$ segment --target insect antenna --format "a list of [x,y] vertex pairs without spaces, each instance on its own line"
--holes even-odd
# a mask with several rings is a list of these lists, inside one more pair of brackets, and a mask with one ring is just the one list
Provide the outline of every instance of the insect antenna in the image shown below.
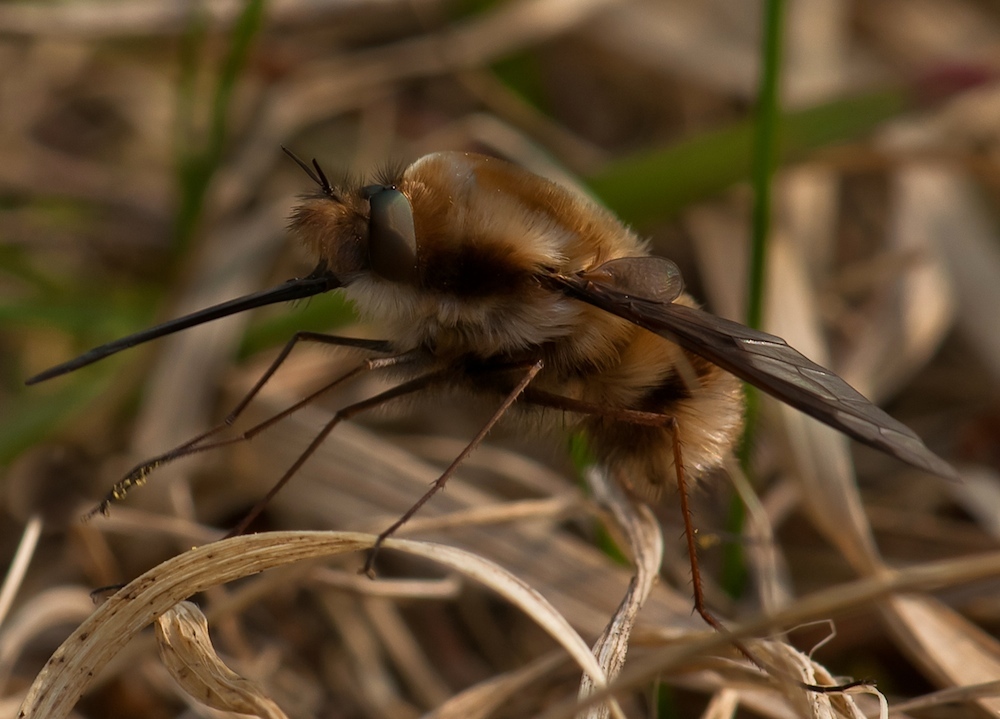
[[320,185],[325,193],[329,195],[333,195],[333,189],[324,172],[316,159],[312,158],[312,164],[321,181]]
[[288,156],[320,187],[324,194],[332,197],[335,194],[332,186],[315,157],[312,161],[312,167],[285,146],[281,146],[282,151]]

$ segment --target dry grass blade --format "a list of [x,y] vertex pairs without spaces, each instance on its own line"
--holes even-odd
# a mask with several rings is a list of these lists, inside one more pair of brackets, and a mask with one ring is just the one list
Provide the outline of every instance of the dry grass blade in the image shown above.
[[0,628],[3,628],[14,599],[20,588],[36,548],[42,532],[43,519],[39,516],[34,514],[29,520],[25,527],[17,549],[0,588]]
[[923,168],[907,175],[908,191],[915,196],[911,206],[918,209],[923,222],[937,229],[932,237],[955,279],[954,288],[960,308],[957,320],[965,336],[974,346],[979,356],[994,377],[1000,378],[1000,335],[995,331],[996,307],[1000,306],[1000,286],[995,279],[1000,273],[1000,253],[994,217],[981,205],[974,187],[959,174],[944,168]]
[[788,683],[784,677],[793,678],[804,683],[829,686],[837,683],[838,679],[806,655],[783,642],[769,641],[757,641],[752,644],[753,650],[763,658],[768,666],[779,667],[783,676],[777,678],[778,685],[784,687],[786,698],[797,715],[814,719],[863,719],[864,716],[849,694],[823,694],[807,691]]
[[560,654],[549,654],[513,671],[507,672],[475,685],[456,695],[433,711],[425,715],[423,719],[483,719],[490,716],[506,702],[563,663],[566,659]]
[[228,667],[217,654],[209,636],[207,619],[193,603],[184,601],[176,605],[156,619],[156,632],[161,658],[170,673],[178,683],[192,698],[214,709],[252,715],[265,719],[286,719],[287,715],[270,699],[259,685],[241,676]]
[[[205,589],[290,563],[367,549],[375,542],[372,535],[338,532],[276,532],[232,538],[198,548],[169,560],[134,580],[108,600],[62,644],[36,679],[22,705],[18,718],[39,717],[58,719],[67,715],[95,675],[134,635],[182,599]],[[599,685],[605,684],[602,670],[579,635],[547,601],[524,582],[492,563],[455,548],[406,540],[390,540],[384,546],[445,565],[489,587],[529,615],[558,642]]]
[[[849,464],[844,440],[781,407],[787,429],[799,437],[790,444],[801,462],[797,476],[810,481],[804,496],[818,526],[825,527],[829,539],[841,547],[844,555],[859,572],[876,575],[884,569],[877,552]],[[884,605],[888,623],[917,662],[947,684],[991,681],[1000,675],[1000,646],[981,630],[933,598],[895,598]],[[783,278],[770,286],[786,296],[771,305],[784,308],[778,332],[787,337],[800,337],[808,320],[795,316],[795,309],[811,305],[803,300],[805,291],[800,289],[794,302],[787,297],[792,288],[803,288],[801,264],[789,264],[788,245],[778,244],[786,251],[774,253],[773,267]],[[931,326],[921,323],[906,335],[917,338],[883,354],[899,353],[902,358],[893,364],[907,367],[911,361],[922,362],[930,347],[938,342],[950,316],[946,298],[942,298],[928,317],[936,317]],[[870,374],[851,378],[860,388],[872,387],[875,380]],[[912,231],[908,242],[923,240],[925,251],[939,241],[920,235],[914,240]],[[979,699],[985,710],[994,711],[998,706],[990,699]],[[933,275],[927,282],[943,282],[933,266],[925,271]],[[937,202],[924,192],[924,208],[934,207]],[[893,371],[881,371],[881,382],[891,381]],[[909,294],[911,307],[920,295]],[[970,676],[969,667],[978,667],[976,674]],[[864,353],[870,343],[858,345]],[[820,442],[806,437],[826,438]],[[882,361],[868,366],[884,365]]]
[[739,706],[739,693],[730,689],[724,689],[714,694],[700,719],[732,719]]
[[447,565],[468,577],[492,589],[525,612],[541,627],[561,644],[597,686],[606,686],[607,682],[603,669],[592,656],[589,648],[569,622],[541,595],[521,578],[478,556],[465,551],[444,545],[396,539],[392,544],[385,545]]
[[[594,653],[610,681],[617,677],[624,665],[637,616],[658,578],[663,558],[663,538],[659,523],[647,505],[640,505],[628,497],[603,471],[592,469],[587,474],[588,483],[594,491],[595,500],[610,512],[619,529],[624,533],[635,567],[636,574],[618,608],[594,647]],[[614,710],[609,703],[592,707],[583,715],[589,719],[604,719]],[[591,678],[584,676],[578,697],[583,701],[594,693],[597,687]]]
[[402,80],[440,75],[477,68],[536,43],[559,36],[584,23],[619,0],[522,0],[501,5],[491,11],[442,31],[310,65],[303,73],[287,78],[273,89],[237,159],[219,177],[219,201],[226,207],[238,206],[272,168],[274,147],[320,119],[357,108],[383,95],[391,84]]
[[[129,36],[153,36],[182,33],[190,26],[192,7],[169,0],[157,0],[152,2],[113,4],[105,2],[77,2],[59,6],[19,5],[7,5],[0,9],[0,30],[11,33],[76,38],[74,39]],[[268,9],[270,17],[277,22],[316,21],[319,17],[337,14],[348,16],[363,6],[372,4],[367,0],[356,0],[353,4],[338,0],[270,0]],[[210,0],[199,4],[198,11],[205,14],[205,20],[216,30],[229,29],[245,5],[239,0]]]
[[965,702],[984,696],[995,696],[1000,695],[1000,681],[993,681],[983,684],[971,684],[938,691],[894,705],[894,712],[902,713],[947,704]]
[[[360,703],[368,714],[391,717],[408,717],[416,714],[416,708],[404,699],[397,677],[397,669],[390,660],[384,647],[369,618],[361,610],[362,603],[353,597],[344,597],[332,592],[323,592],[319,598],[323,611],[332,627],[336,630],[344,657],[344,662],[353,677],[362,678],[356,690]],[[423,692],[413,695],[424,700]]]
[[[232,408],[277,347],[299,330],[391,339],[380,327],[353,326],[337,292],[208,326],[29,389],[20,380],[98,344],[185,311],[300,276],[316,264],[286,238],[285,219],[311,181],[281,156],[280,145],[320,162],[334,183],[347,174],[372,182],[384,166],[439,151],[486,152],[568,185],[583,182],[681,271],[693,297],[721,316],[741,320],[750,209],[747,158],[758,88],[781,76],[780,166],[774,185],[767,329],[843,376],[963,470],[964,486],[946,486],[826,431],[797,412],[764,405],[750,452],[750,521],[736,531],[731,485],[708,476],[691,496],[708,604],[749,648],[764,635],[797,673],[801,662],[779,643],[810,646],[821,629],[797,625],[821,617],[837,629],[802,677],[854,672],[873,678],[905,708],[964,701],[966,706],[934,708],[943,718],[996,709],[1000,661],[993,599],[1000,535],[1000,332],[1000,259],[996,211],[1000,188],[1000,6],[980,0],[810,0],[786,5],[781,70],[759,61],[764,3],[633,0],[519,0],[491,3],[438,0],[74,0],[57,3],[0,3],[0,67],[0,151],[0,490],[0,538],[10,570],[0,595],[0,716],[12,716],[41,664],[80,621],[85,623],[39,680],[25,711],[71,703],[107,651],[114,654],[75,711],[83,717],[116,715],[139,696],[136,717],[215,711],[182,703],[155,654],[152,632],[120,644],[192,590],[225,580],[209,547],[162,565],[174,553],[215,540],[289,468],[331,413],[387,387],[398,376],[345,386],[250,441],[172,463],[103,520],[71,524],[129,468],[205,430]],[[198,597],[223,657],[253,657],[269,695],[290,715],[371,719],[536,717],[564,698],[563,716],[601,713],[612,694],[626,715],[723,716],[735,712],[777,719],[814,715],[811,700],[739,660],[729,638],[714,635],[692,614],[689,569],[674,498],[650,506],[663,523],[666,580],[655,581],[660,548],[650,519],[621,504],[615,520],[574,486],[562,433],[543,436],[511,417],[397,536],[450,545],[450,570],[396,548],[383,554],[379,583],[358,577],[358,556],[277,568]],[[401,515],[466,445],[482,409],[459,393],[356,417],[335,430],[260,518],[260,529],[382,530]],[[289,406],[359,358],[348,352],[302,347],[241,419],[246,425]],[[360,535],[341,535],[342,545],[310,539],[239,556],[245,571],[366,546]],[[154,566],[171,572],[96,610],[85,589],[130,580]],[[584,687],[592,706],[580,709],[578,663],[601,669],[612,688]],[[608,531],[637,566],[620,562],[601,547]],[[853,699],[873,717],[880,707],[867,695]],[[511,603],[533,607],[546,629]],[[574,647],[571,662],[549,634]],[[480,575],[505,596],[468,581]]]
[[749,521],[744,529],[743,535],[749,546],[747,551],[749,568],[754,574],[757,591],[763,610],[772,612],[790,603],[791,597],[787,568],[774,535],[774,530],[767,512],[742,469],[734,459],[724,465],[736,492],[746,509]]
[[17,660],[33,641],[62,626],[78,624],[93,612],[93,599],[89,590],[75,586],[57,586],[34,595],[31,601],[10,617],[0,633],[0,687],[7,686],[8,680]]
[[[275,506],[289,522],[307,526],[322,522],[360,531],[376,531],[398,517],[439,473],[439,469],[404,451],[397,443],[356,425],[344,425],[331,435],[293,482],[276,497]],[[433,532],[422,537],[460,547],[508,567],[533,587],[537,587],[582,634],[595,637],[602,632],[631,581],[631,573],[615,563],[588,542],[558,528],[551,516],[539,515],[539,520],[504,526],[502,540],[498,542],[500,527],[468,525],[460,531]],[[272,430],[275,443],[267,452],[251,445],[240,466],[246,468],[245,483],[264,487],[295,457],[301,437],[307,436],[325,415],[322,410],[309,408]],[[455,515],[471,519],[499,519],[506,513],[498,497],[459,474],[448,486],[448,490],[426,506],[409,527],[434,526],[440,517],[445,526],[454,524],[448,517]],[[691,616],[691,601],[686,590],[677,591],[665,583],[658,583],[639,616],[638,632],[647,636],[677,638],[692,630],[702,630],[700,623]],[[262,400],[268,404],[261,413],[287,407],[288,396],[278,392]],[[539,505],[519,502],[513,505],[514,517],[521,508]],[[586,516],[581,508],[573,517]]]
[[446,701],[452,693],[446,682],[437,672],[433,662],[423,649],[402,615],[401,608],[394,602],[386,599],[367,597],[359,604],[373,636],[380,642],[396,671],[409,691],[418,701],[427,706],[438,706]]
[[424,716],[424,719],[485,719],[515,696],[565,662],[563,654],[549,654],[533,661],[518,669],[498,675],[466,689]]
[[421,580],[417,579],[381,579],[377,582],[373,582],[368,578],[353,571],[340,571],[327,568],[319,568],[309,573],[310,580],[318,585],[349,591],[370,597],[380,597],[410,599],[455,599],[461,591],[461,583],[456,575],[450,575],[442,579]]
[[28,692],[18,716],[54,718],[67,716],[94,677],[137,633],[178,602],[199,591],[295,561],[363,549],[371,543],[364,535],[339,535],[322,540],[315,536],[294,533],[286,535],[260,535],[256,537],[242,537],[192,550],[167,561],[129,583],[94,612],[55,652]]
[[[847,439],[784,405],[774,404],[789,438],[789,446],[794,463],[794,476],[802,485],[802,495],[814,522],[839,549],[852,566],[864,572],[879,564],[877,549],[864,510],[852,466]],[[768,326],[779,335],[790,339],[803,353],[824,363],[829,353],[819,331],[818,310],[802,256],[786,236],[779,235],[771,246]]]
[[893,202],[885,246],[880,256],[868,264],[874,265],[869,283],[886,287],[879,301],[858,331],[854,350],[842,368],[844,376],[853,380],[860,389],[876,399],[890,395],[906,383],[934,354],[957,319],[957,303],[950,273],[942,257],[941,247],[950,243],[956,233],[951,227],[943,227],[938,220],[941,215],[953,212],[948,194],[923,181],[924,172],[916,169],[897,173],[893,187]]
[[716,684],[720,690],[733,692],[733,700],[747,709],[772,717],[792,717],[816,719],[861,719],[867,715],[855,701],[854,693],[868,692],[881,696],[875,688],[859,687],[840,693],[820,693],[803,690],[799,683],[833,686],[838,681],[828,671],[805,654],[783,642],[768,640],[751,642],[752,650],[762,662],[773,669],[764,674],[757,668],[722,660],[707,663],[711,668],[688,679],[690,685],[703,684],[714,686],[704,675],[717,674],[724,679]]
[[[933,597],[903,595],[890,598],[883,606],[883,612],[890,627],[894,629],[907,653],[930,675],[946,686],[978,685],[1000,681],[1000,642],[946,605]],[[994,696],[970,696],[971,701],[987,712],[994,714],[1000,711],[1000,697]]]
[[[920,565],[876,578],[860,580],[804,597],[776,614],[763,616],[731,629],[729,635],[711,634],[686,643],[656,650],[634,661],[606,691],[596,693],[585,702],[588,706],[603,699],[605,693],[618,693],[637,687],[666,672],[677,671],[695,658],[711,656],[735,637],[739,639],[764,635],[779,629],[837,615],[845,611],[896,594],[922,592],[1000,577],[1000,553],[992,552],[977,556]],[[581,707],[575,702],[564,702],[543,713],[539,719],[564,719],[574,715]],[[712,686],[727,685],[725,680],[715,676]],[[753,675],[763,681],[770,681],[766,675],[756,670]],[[746,673],[745,666],[730,665]],[[778,701],[782,695],[778,693],[773,701]]]

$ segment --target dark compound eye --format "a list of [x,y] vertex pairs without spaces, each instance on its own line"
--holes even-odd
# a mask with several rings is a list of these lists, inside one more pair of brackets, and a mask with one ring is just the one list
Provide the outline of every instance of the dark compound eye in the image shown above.
[[372,270],[382,278],[396,282],[415,283],[417,274],[416,240],[412,209],[406,197],[394,187],[374,187],[365,187],[365,193],[369,196],[370,208],[369,231],[369,257]]

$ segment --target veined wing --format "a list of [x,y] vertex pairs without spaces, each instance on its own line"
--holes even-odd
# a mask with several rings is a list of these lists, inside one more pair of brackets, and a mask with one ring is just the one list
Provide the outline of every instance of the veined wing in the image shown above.
[[[552,282],[568,295],[596,306],[670,340],[687,350],[701,356],[771,395],[855,439],[876,448],[920,469],[951,479],[959,478],[954,468],[927,448],[921,439],[908,427],[881,410],[836,374],[809,359],[778,337],[691,307],[636,296],[635,287],[622,288],[601,279],[615,273],[593,271],[577,275],[549,275]],[[670,261],[651,257],[618,259],[611,262],[649,263],[646,274],[654,277],[661,262],[665,276],[672,277],[676,268]]]

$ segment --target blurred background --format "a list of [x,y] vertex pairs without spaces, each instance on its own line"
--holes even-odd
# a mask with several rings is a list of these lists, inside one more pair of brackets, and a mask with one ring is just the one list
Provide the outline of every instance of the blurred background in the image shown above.
[[[508,2],[417,0],[122,1],[0,2],[0,468],[3,492],[0,556],[12,558],[28,527],[27,569],[11,573],[0,601],[0,705],[12,715],[28,684],[60,641],[93,609],[89,590],[128,581],[157,563],[232,526],[299,454],[331,410],[319,403],[247,444],[166,466],[106,518],[78,521],[130,467],[199,433],[225,416],[296,329],[378,336],[377,328],[354,326],[350,308],[333,295],[231,318],[124,353],[66,377],[26,388],[23,379],[89,348],[154,323],[309,272],[314,261],[283,236],[289,212],[312,183],[280,150],[318,160],[331,177],[363,177],[443,148],[491,153],[591,193],[681,266],[690,291],[713,312],[743,320],[753,207],[754,108],[760,84],[764,7],[748,0],[519,0]],[[731,621],[790,606],[803,594],[884,571],[995,550],[999,522],[1000,238],[1000,4],[986,0],[795,0],[784,3],[777,162],[773,191],[764,327],[839,373],[911,427],[964,474],[955,486],[819,430],[793,413],[765,403],[749,455],[766,535],[733,517],[733,490],[724,475],[697,491],[696,511],[710,600]],[[407,717],[424,715],[463,689],[531,662],[552,648],[540,630],[487,593],[468,585],[439,598],[388,603],[302,575],[273,587],[230,619],[219,642],[234,664],[261,680],[292,716]],[[599,548],[606,537],[583,497],[565,438],[525,439],[509,428],[498,431],[426,514],[554,496],[561,504],[520,524],[426,534],[499,560],[547,596],[589,641],[599,632],[628,582],[629,570]],[[409,505],[473,434],[478,410],[437,401],[339,428],[266,513],[258,528],[380,529]],[[817,656],[834,674],[873,679],[896,702],[948,687],[1000,679],[998,585],[984,582],[914,597],[914,604],[868,602],[838,616],[836,638]],[[78,707],[81,716],[188,716],[198,712],[167,679],[150,642],[135,642]],[[667,575],[641,617],[650,640],[703,628],[692,620],[679,512],[669,499],[656,508],[666,529]],[[352,353],[302,347],[253,406],[250,421],[271,415],[358,360]],[[629,716],[693,716],[727,683],[687,667],[626,698]],[[579,676],[564,665],[483,716],[530,716],[573,689]],[[355,383],[328,401],[334,408],[378,389],[378,379]],[[386,557],[386,575],[425,576],[438,570]],[[795,632],[792,642],[807,651],[827,629]],[[998,708],[989,696],[970,701],[986,712]],[[362,563],[354,556],[341,564],[347,577]],[[935,710],[967,716],[963,703]]]

